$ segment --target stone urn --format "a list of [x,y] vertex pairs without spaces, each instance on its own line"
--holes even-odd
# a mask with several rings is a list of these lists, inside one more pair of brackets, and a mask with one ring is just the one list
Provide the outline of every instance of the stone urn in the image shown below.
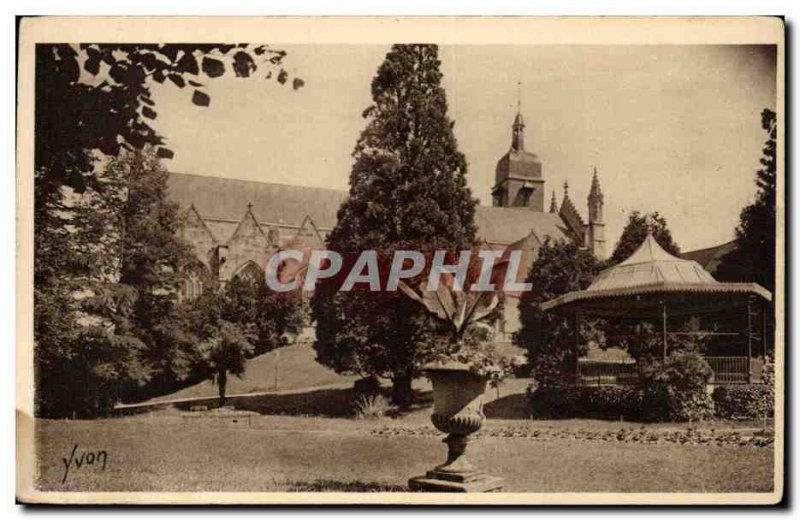
[[409,486],[413,491],[481,492],[501,490],[502,479],[488,475],[475,467],[467,460],[466,451],[470,435],[480,429],[485,418],[483,410],[483,397],[486,389],[487,379],[471,372],[466,364],[454,363],[428,365],[424,369],[433,386],[434,406],[431,421],[436,428],[448,436],[442,441],[448,445],[448,454],[445,462],[428,471],[425,475],[410,479]]

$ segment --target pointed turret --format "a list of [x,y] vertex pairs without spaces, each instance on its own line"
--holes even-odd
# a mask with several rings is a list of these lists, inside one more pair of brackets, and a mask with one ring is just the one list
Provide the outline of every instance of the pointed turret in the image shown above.
[[591,222],[595,221],[602,222],[603,218],[602,214],[603,206],[603,194],[601,190],[596,167],[594,167],[593,176],[590,191],[588,198],[589,220]]
[[603,217],[603,194],[600,185],[596,167],[594,167],[590,191],[587,199],[588,205],[589,224],[587,230],[587,244],[590,250],[598,259],[606,259],[604,228]]
[[558,206],[556,198],[555,190],[553,190],[552,193],[550,208],[550,213],[558,213]]
[[563,188],[564,192],[561,205],[560,207],[560,211],[571,206],[574,210],[574,206],[569,196],[569,185],[567,180],[563,184]]
[[525,126],[522,115],[518,112],[515,117],[514,122],[512,126],[512,142],[511,149],[516,152],[524,152],[524,130]]
[[569,196],[569,184],[565,181],[563,185],[564,191],[564,195],[558,213],[566,224],[575,240],[581,245],[584,245],[586,230],[586,226],[572,201]]

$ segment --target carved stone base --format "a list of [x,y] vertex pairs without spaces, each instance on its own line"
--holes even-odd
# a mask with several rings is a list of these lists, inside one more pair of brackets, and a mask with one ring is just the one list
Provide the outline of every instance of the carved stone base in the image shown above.
[[434,471],[427,472],[425,476],[414,477],[409,480],[409,487],[412,491],[427,492],[481,493],[486,492],[494,492],[502,490],[503,479],[478,472],[471,474],[450,474]]
[[470,435],[480,429],[485,417],[483,411],[483,397],[487,379],[471,373],[468,366],[454,363],[447,365],[430,367],[426,369],[433,383],[434,397],[434,408],[431,418],[433,424],[440,431],[449,435],[442,441],[448,445],[447,460],[422,476],[409,479],[409,486],[412,491],[435,492],[477,493],[502,490],[503,480],[480,471],[467,460],[466,453]]

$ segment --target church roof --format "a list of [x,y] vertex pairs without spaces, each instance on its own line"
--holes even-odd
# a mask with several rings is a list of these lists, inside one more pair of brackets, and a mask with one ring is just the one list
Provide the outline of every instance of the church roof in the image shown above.
[[491,243],[510,244],[518,241],[533,232],[539,237],[543,238],[548,235],[557,240],[560,239],[569,240],[568,230],[559,215],[550,213],[532,211],[524,208],[514,208],[478,206],[476,213],[476,222],[479,236]]
[[586,225],[568,195],[568,185],[565,181],[564,190],[565,188],[564,197],[558,213],[560,217],[572,230],[575,236],[580,237],[584,234]]
[[215,219],[239,222],[248,203],[253,203],[254,212],[260,223],[283,223],[290,225],[299,226],[306,216],[310,217],[319,228],[332,229],[335,225],[338,208],[347,195],[345,191],[330,189],[289,185],[178,173],[171,173],[168,182],[169,196],[182,206],[189,207],[193,202],[199,214],[205,219]]
[[[541,164],[541,161],[536,154],[524,150],[518,151],[511,148],[506,154],[502,156],[498,163],[497,168],[501,167],[505,168],[512,164],[520,163],[523,164]],[[511,172],[512,176],[515,172]],[[520,174],[525,175],[521,171]]]
[[734,240],[719,245],[707,248],[681,253],[681,258],[697,261],[704,269],[713,274],[716,270],[723,258],[734,250],[736,246],[736,241]]
[[[348,195],[346,191],[312,187],[298,186],[177,173],[170,173],[168,188],[170,198],[182,206],[189,208],[193,203],[197,211],[204,219],[211,220],[209,226],[218,238],[230,235],[233,226],[241,221],[248,204],[252,204],[252,212],[260,224],[279,224],[292,227],[300,227],[307,215],[318,229],[330,230],[335,226],[338,208]],[[493,244],[508,245],[518,241],[533,232],[542,239],[548,235],[555,239],[569,240],[568,230],[560,216],[556,214],[532,211],[528,209],[478,206],[475,216],[479,237]],[[228,221],[215,224],[214,220]],[[215,225],[226,228],[216,230]]]

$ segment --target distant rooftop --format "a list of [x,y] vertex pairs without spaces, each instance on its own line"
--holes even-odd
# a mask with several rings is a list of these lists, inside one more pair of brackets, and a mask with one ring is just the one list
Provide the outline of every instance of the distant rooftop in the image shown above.
[[[193,204],[203,219],[237,222],[242,219],[251,203],[254,216],[259,222],[299,226],[308,214],[319,229],[332,230],[336,223],[338,208],[348,195],[346,191],[332,189],[252,181],[178,173],[170,173],[168,187],[169,196],[184,208]],[[528,209],[477,206],[476,223],[479,229],[479,236],[491,243],[508,245],[525,237],[533,230],[541,240],[547,235],[555,239],[568,239],[568,231],[562,219],[556,214],[532,211]]]

